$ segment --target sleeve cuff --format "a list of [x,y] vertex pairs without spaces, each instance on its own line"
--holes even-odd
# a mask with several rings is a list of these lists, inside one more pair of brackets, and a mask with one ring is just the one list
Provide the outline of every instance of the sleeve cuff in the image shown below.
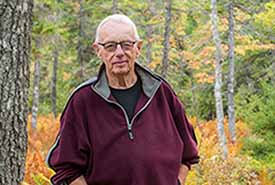
[[54,179],[54,175],[51,179],[51,181],[52,185],[68,185],[74,181],[76,179],[82,175],[80,174],[75,174],[74,176],[70,176],[66,178],[60,179],[58,180]]
[[191,169],[191,165],[198,163],[199,163],[199,157],[197,157],[191,160],[186,161],[182,161],[182,164],[186,165],[190,171]]

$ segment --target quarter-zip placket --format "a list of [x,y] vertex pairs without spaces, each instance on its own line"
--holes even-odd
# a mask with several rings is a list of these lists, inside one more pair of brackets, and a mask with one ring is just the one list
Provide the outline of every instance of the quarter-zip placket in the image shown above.
[[155,90],[150,98],[146,103],[133,117],[131,121],[132,122],[130,122],[126,112],[124,108],[117,102],[110,100],[106,98],[102,95],[92,86],[92,89],[101,97],[106,101],[109,103],[117,105],[123,112],[124,114],[125,119],[126,119],[128,134],[129,139],[132,140],[134,139],[134,135],[132,130],[132,126],[135,119],[141,112],[145,110],[152,100],[154,96],[160,85],[159,83],[158,87],[155,88]]

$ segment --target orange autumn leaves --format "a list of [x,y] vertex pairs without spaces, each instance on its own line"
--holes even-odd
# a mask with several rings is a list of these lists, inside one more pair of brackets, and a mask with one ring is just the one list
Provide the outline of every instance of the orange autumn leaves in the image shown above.
[[30,117],[29,115],[28,130],[28,148],[26,165],[25,172],[25,177],[23,185],[45,185],[50,184],[50,177],[53,173],[53,171],[49,169],[45,163],[45,159],[48,151],[51,146],[54,142],[59,128],[59,123],[58,119],[54,119],[52,115],[46,117],[44,116],[39,116],[37,123],[37,129],[35,130],[31,128],[30,123]]
[[[219,145],[216,125],[216,120],[212,120],[207,122],[200,122],[195,118],[191,118],[190,121],[194,126],[198,141],[200,157],[200,163],[194,166],[193,165],[193,170],[189,174],[187,180],[187,185],[212,185],[235,184],[257,184],[272,185],[272,181],[268,179],[265,167],[258,161],[255,160],[251,157],[240,152],[243,146],[243,139],[251,134],[249,128],[243,121],[239,120],[236,123],[237,142],[234,143],[230,142],[229,132],[228,127],[228,121],[226,118],[224,121],[225,133],[226,133],[228,150],[229,154],[225,161],[222,157],[222,152]],[[260,169],[256,169],[256,166],[260,166]]]
[[[198,141],[201,160],[199,165],[194,166],[188,177],[187,182],[188,185],[196,185],[200,184],[205,185],[226,184],[239,183],[243,181],[246,184],[255,184],[259,183],[269,185],[271,182],[266,177],[266,172],[264,169],[260,172],[256,171],[251,163],[255,163],[251,157],[240,154],[242,147],[241,139],[249,135],[249,130],[246,124],[241,121],[237,121],[236,125],[238,139],[236,143],[228,143],[229,153],[229,158],[225,161],[220,157],[220,153],[216,128],[216,121],[201,122],[192,117],[190,121],[194,126]],[[30,129],[30,121],[28,127],[29,136],[28,141],[28,149],[24,181],[21,185],[46,185],[50,184],[50,177],[54,172],[48,168],[45,163],[45,159],[48,151],[54,142],[59,128],[59,118],[55,119],[52,115],[48,116],[39,116],[36,130]],[[225,120],[225,131],[229,142],[229,132],[227,128],[227,120]]]

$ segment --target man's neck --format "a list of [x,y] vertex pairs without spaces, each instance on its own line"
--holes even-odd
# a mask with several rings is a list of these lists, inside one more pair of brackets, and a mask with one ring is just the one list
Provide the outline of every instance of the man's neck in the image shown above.
[[110,87],[117,89],[126,89],[131,87],[135,84],[137,80],[137,76],[135,72],[131,73],[133,74],[129,73],[124,75],[117,75],[107,74],[108,82]]

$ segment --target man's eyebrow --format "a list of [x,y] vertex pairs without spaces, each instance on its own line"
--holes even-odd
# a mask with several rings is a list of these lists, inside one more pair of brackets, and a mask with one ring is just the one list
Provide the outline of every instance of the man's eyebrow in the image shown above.
[[[116,43],[129,42],[134,42],[130,40],[124,40],[120,41],[119,42],[117,41],[108,41],[104,42],[105,43],[103,44],[110,43]],[[103,42],[99,42],[99,43],[103,43]]]

